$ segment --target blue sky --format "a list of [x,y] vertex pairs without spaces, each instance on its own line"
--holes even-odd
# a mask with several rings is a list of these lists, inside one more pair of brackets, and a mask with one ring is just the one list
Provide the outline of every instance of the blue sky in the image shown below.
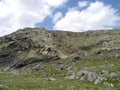
[[95,30],[106,29],[104,30],[115,28],[120,28],[120,0],[0,0],[0,36],[3,36],[11,33],[21,28],[30,27],[38,27],[42,26],[49,30],[60,30],[77,32],[81,32],[89,30]]
[[[54,11],[54,15],[56,12],[61,12],[64,16],[68,10],[68,8],[72,8],[77,6],[79,1],[82,1],[80,2],[85,1],[94,2],[98,1],[102,2],[106,5],[111,5],[112,8],[116,9],[118,14],[120,14],[120,0],[67,0],[69,1],[65,4],[66,5],[62,7],[64,8],[59,8]],[[52,19],[48,17],[49,18],[47,18],[41,23],[39,23],[35,26],[45,26],[47,29],[52,30],[54,25],[52,22]],[[116,26],[113,28],[120,28],[120,26]],[[84,9],[83,8],[83,10],[84,10]],[[111,28],[111,27],[110,26],[110,28]]]

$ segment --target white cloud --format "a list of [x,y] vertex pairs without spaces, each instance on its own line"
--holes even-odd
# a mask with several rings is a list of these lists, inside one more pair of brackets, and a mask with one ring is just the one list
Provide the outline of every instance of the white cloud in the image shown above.
[[89,2],[87,1],[79,1],[78,4],[79,7],[84,7],[88,6]]
[[60,20],[61,17],[62,19],[62,15],[63,16],[61,12],[57,12],[53,17],[53,23],[55,23],[59,20]]
[[[43,0],[43,2],[47,4],[49,6],[53,6],[58,7],[64,3],[68,1],[69,0]],[[37,0],[39,1],[41,0]]]
[[105,5],[103,2],[97,1],[95,2],[90,3],[90,4],[87,8],[80,11],[77,9],[69,9],[69,10],[63,18],[62,18],[55,24],[54,29],[59,30],[57,29],[61,30],[70,31],[75,31],[79,32],[89,30],[95,30],[100,29],[113,28],[115,26],[119,25],[120,23],[118,23],[120,20],[120,16],[118,15],[116,10],[109,5]]
[[20,28],[23,28],[28,26],[33,27],[35,26],[35,23],[42,22],[47,16],[52,15],[52,11],[56,8],[60,7],[62,5],[68,1],[66,0],[1,0],[0,3],[0,36],[2,36],[10,33],[15,31]]

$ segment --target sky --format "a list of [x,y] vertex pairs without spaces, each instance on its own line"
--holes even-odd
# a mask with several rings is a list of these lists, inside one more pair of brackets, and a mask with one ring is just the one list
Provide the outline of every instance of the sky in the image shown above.
[[0,0],[0,36],[2,36],[6,35],[23,28],[28,27],[44,27],[48,30],[60,30],[76,32],[83,32],[89,30],[98,30],[105,29],[103,30],[112,29],[119,29],[120,27],[120,0]]

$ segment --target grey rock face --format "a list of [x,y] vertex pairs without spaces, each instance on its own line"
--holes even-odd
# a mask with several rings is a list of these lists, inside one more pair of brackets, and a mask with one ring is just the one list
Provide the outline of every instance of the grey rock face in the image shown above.
[[40,62],[45,59],[41,58],[42,57],[33,57],[31,58],[27,57],[23,59],[18,61],[11,66],[10,68],[18,69],[23,67],[29,64],[37,62]]

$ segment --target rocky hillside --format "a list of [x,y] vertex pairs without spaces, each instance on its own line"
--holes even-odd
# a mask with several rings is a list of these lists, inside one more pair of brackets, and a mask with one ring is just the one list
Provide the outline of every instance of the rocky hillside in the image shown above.
[[90,57],[97,59],[111,59],[109,58],[115,59],[119,59],[120,57],[120,32],[119,30],[99,31],[90,31],[81,33],[77,33],[60,31],[48,31],[43,28],[26,28],[22,30],[18,30],[18,31],[6,36],[0,38],[0,66],[10,66],[10,68],[21,68],[30,64],[34,64],[34,63],[47,61],[64,59],[72,56],[77,55],[76,58],[80,59],[85,58],[92,58]]
[[[104,84],[108,86],[113,87],[113,85],[110,80],[117,80],[118,83],[120,80],[119,75],[120,77],[120,30],[106,30],[90,31],[78,33],[74,32],[56,31],[49,31],[44,28],[25,28],[23,29],[6,36],[2,37],[0,37],[0,68],[4,69],[3,70],[3,71],[8,70],[17,70],[20,72],[35,72],[43,77],[63,77],[72,79],[76,78],[80,78],[80,80],[85,81],[93,82],[96,84],[100,83],[104,81]],[[55,79],[51,79],[49,80],[53,80]]]

